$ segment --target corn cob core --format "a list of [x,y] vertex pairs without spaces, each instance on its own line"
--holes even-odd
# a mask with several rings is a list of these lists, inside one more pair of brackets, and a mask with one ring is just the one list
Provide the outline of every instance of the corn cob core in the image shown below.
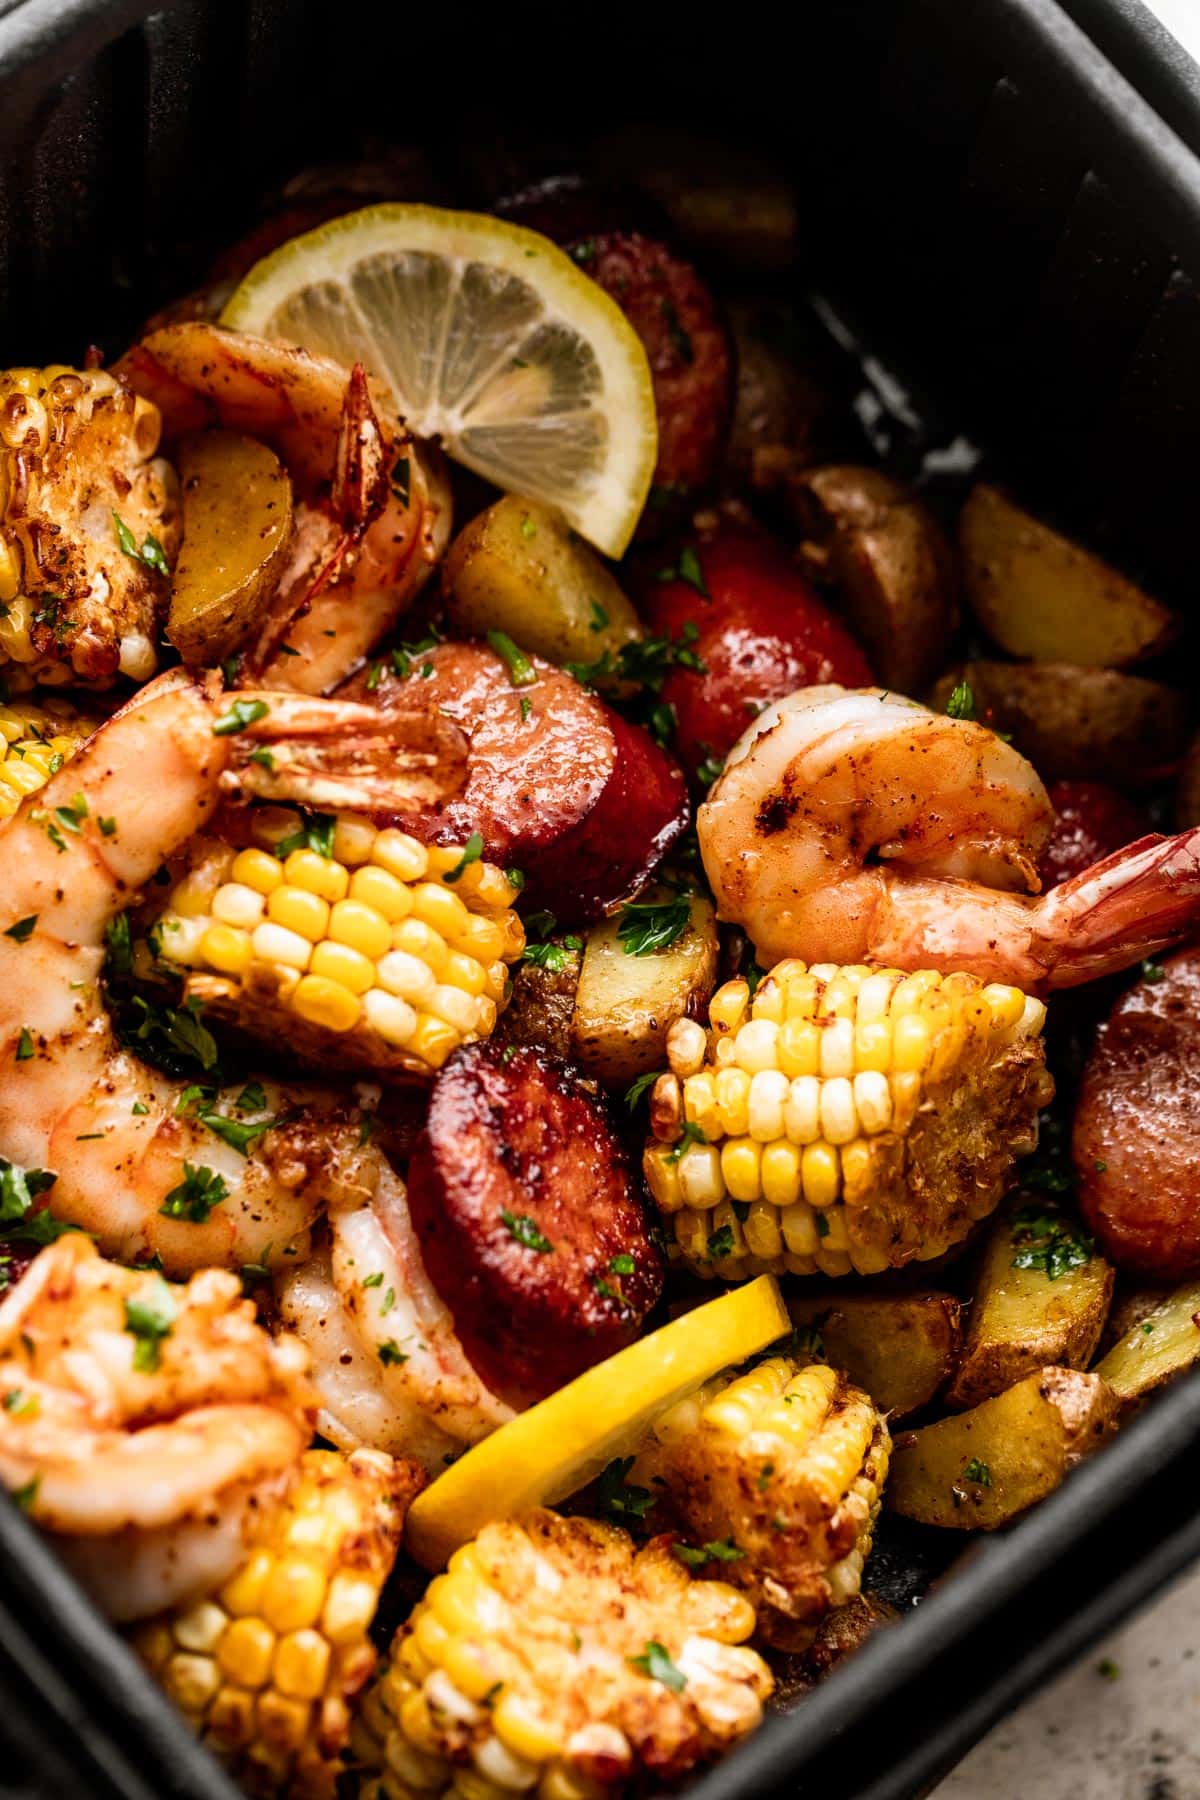
[[712,997],[709,1032],[693,1021],[679,1020],[668,1035],[669,1071],[654,1084],[644,1172],[655,1201],[673,1219],[676,1253],[702,1276],[738,1280],[759,1272],[867,1274],[940,1255],[999,1203],[1017,1158],[1036,1146],[1038,1112],[1054,1092],[1039,1035],[1046,1008],[1014,987],[983,983],[974,976],[781,962],[752,995],[745,979],[729,981]]
[[[118,673],[142,682],[157,668],[157,629],[167,596],[167,580],[156,561],[173,562],[180,535],[174,476],[156,453],[161,429],[160,411],[108,373],[55,366],[0,372],[0,663],[10,663],[9,681],[107,684]],[[114,512],[130,534],[123,549]]]
[[766,1664],[742,1643],[754,1629],[754,1610],[745,1597],[723,1583],[694,1580],[661,1538],[637,1551],[626,1533],[607,1525],[538,1510],[522,1520],[491,1524],[453,1555],[446,1573],[434,1580],[391,1646],[390,1665],[366,1703],[352,1740],[354,1751],[376,1771],[363,1790],[373,1800],[455,1794],[466,1800],[497,1800],[511,1792],[536,1792],[540,1800],[598,1800],[642,1776],[669,1781],[714,1758],[756,1726],[774,1682]]
[[347,814],[336,818],[327,855],[307,844],[289,849],[303,833],[299,814],[269,806],[253,814],[254,843],[242,849],[209,841],[172,893],[154,934],[161,960],[190,969],[185,992],[259,1035],[283,1032],[298,1051],[321,1063],[429,1075],[461,1044],[490,1036],[507,991],[508,967],[524,950],[524,931],[512,905],[519,890],[501,869],[480,859],[464,860],[464,847],[427,847],[411,836]]
[[713,1550],[709,1565],[749,1594],[757,1608],[760,1633],[771,1643],[790,1650],[806,1648],[822,1616],[859,1593],[890,1455],[890,1438],[885,1421],[867,1395],[830,1367],[775,1355],[742,1376],[716,1378],[660,1417],[629,1478],[659,1494],[683,1526],[694,1560],[706,1546]]
[[25,795],[36,791],[68,760],[96,727],[95,721],[84,718],[64,700],[54,698],[43,704],[16,702],[0,706],[0,817],[11,817]]
[[134,1633],[134,1647],[199,1734],[252,1792],[321,1798],[334,1795],[341,1753],[349,1739],[352,1703],[374,1671],[377,1656],[368,1636],[381,1590],[395,1559],[404,1512],[404,1468],[379,1451],[356,1451],[351,1457],[314,1449],[305,1454],[286,1503],[261,1521],[244,1564],[215,1595],[149,1622]]

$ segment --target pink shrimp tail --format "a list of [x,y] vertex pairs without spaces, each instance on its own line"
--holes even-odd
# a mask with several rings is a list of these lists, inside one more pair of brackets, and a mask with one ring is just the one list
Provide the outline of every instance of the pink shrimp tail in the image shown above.
[[1199,827],[1171,837],[1145,836],[1058,887],[1036,904],[1039,943],[1047,970],[1044,986],[1049,989],[1071,987],[1122,969],[1181,940],[1200,924],[1200,831]]

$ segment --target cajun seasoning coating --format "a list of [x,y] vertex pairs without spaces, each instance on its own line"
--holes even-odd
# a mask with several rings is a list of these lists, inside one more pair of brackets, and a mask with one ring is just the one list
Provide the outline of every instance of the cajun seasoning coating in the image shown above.
[[465,1350],[487,1383],[507,1397],[540,1398],[632,1341],[662,1289],[662,1264],[648,1231],[625,1155],[600,1101],[571,1070],[553,1065],[532,1048],[478,1044],[455,1053],[435,1082],[426,1127],[409,1166],[409,1203],[430,1277],[452,1310]]
[[1119,1267],[1174,1281],[1200,1272],[1200,949],[1188,949],[1162,962],[1160,978],[1142,980],[1120,997],[1099,1029],[1082,1081],[1074,1123],[1073,1158],[1080,1178],[1080,1208],[1104,1251]]

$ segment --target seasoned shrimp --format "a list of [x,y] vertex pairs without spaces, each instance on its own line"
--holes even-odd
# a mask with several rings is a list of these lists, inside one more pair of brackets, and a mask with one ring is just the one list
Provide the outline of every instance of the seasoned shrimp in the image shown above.
[[450,493],[439,456],[415,442],[401,422],[376,412],[361,368],[351,374],[329,359],[196,321],[155,330],[120,365],[132,388],[161,407],[168,437],[218,424],[261,438],[276,450],[292,478],[296,499],[293,548],[262,635],[245,659],[252,678],[314,694],[329,692],[353,671],[408,607],[447,546],[451,521]]
[[[352,751],[374,744],[382,799],[391,784],[411,786],[404,764],[415,761],[417,790],[439,791],[427,757],[379,737],[379,721],[367,710],[290,694],[258,699],[238,715],[229,698],[172,671],[118,713],[0,829],[6,872],[0,942],[0,1142],[14,1162],[55,1171],[54,1213],[94,1234],[105,1252],[130,1261],[155,1253],[171,1273],[272,1262],[304,1254],[312,1220],[329,1200],[362,1196],[360,1115],[353,1103],[324,1088],[264,1080],[238,1090],[221,1090],[189,1107],[184,1083],[145,1065],[118,1039],[100,981],[109,926],[162,865],[203,827],[223,792],[248,787],[290,797],[313,774],[301,751],[330,729],[346,734],[325,787],[344,798],[370,779]],[[264,736],[279,754],[270,767],[251,759]]]
[[216,1586],[239,1564],[254,1517],[284,1493],[311,1435],[317,1400],[307,1378],[308,1354],[294,1336],[267,1334],[233,1273],[207,1269],[179,1288],[156,1274],[106,1263],[86,1235],[71,1232],[43,1250],[0,1307],[0,1478],[40,1526],[57,1535],[67,1560],[113,1617],[136,1618]]
[[309,1346],[322,1403],[319,1430],[344,1449],[366,1446],[412,1457],[433,1475],[449,1455],[480,1439],[513,1416],[512,1408],[490,1392],[469,1361],[456,1334],[452,1316],[427,1275],[409,1212],[404,1185],[381,1156],[369,1205],[339,1207],[330,1214],[330,1243],[306,1262],[279,1275],[277,1289],[283,1321]]
[[157,668],[157,637],[167,604],[167,577],[180,537],[177,485],[169,465],[156,455],[162,426],[158,408],[108,372],[55,367],[0,372],[0,663],[9,684],[27,688],[36,681],[106,687],[119,674],[144,682]]
[[1009,744],[978,723],[936,714],[912,701],[885,692],[824,686],[803,690],[767,708],[741,738],[698,816],[699,845],[721,918],[743,925],[765,966],[791,955],[810,962],[874,962],[910,970],[963,971],[1038,992],[1075,985],[1129,965],[1175,941],[1200,918],[1200,830],[1171,838],[1146,837],[1037,899],[1037,866],[1054,814],[1034,768]]

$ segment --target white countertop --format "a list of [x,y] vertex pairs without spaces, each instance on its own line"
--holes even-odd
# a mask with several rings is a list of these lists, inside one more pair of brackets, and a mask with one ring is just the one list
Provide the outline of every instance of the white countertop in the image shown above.
[[1198,1568],[989,1734],[932,1794],[929,1800],[1197,1800],[1200,1795],[1200,1572]]

